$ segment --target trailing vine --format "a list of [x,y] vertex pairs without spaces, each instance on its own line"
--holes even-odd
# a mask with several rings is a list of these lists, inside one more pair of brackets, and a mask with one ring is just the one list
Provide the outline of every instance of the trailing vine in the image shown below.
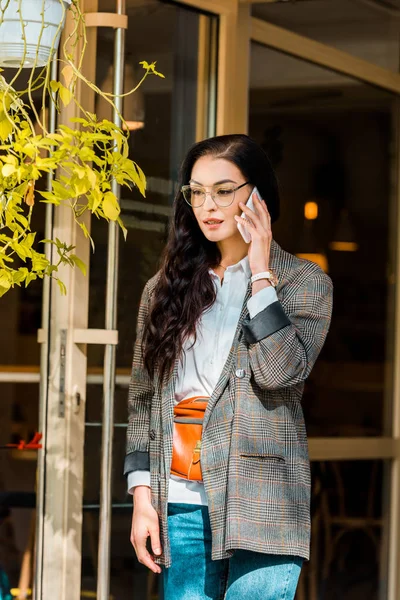
[[[114,107],[115,96],[103,91],[82,74],[82,65],[87,43],[85,21],[78,0],[72,0],[70,9],[74,25],[71,33],[63,43],[58,60],[60,80],[51,80],[51,60],[38,71],[38,53],[30,71],[27,89],[17,92],[16,83],[22,71],[27,49],[25,30],[21,9],[22,0],[17,0],[24,43],[24,56],[12,79],[8,83],[0,70],[0,297],[16,285],[27,285],[33,280],[47,276],[56,279],[62,293],[66,293],[65,286],[56,274],[61,263],[76,266],[86,273],[86,266],[74,252],[74,247],[58,239],[37,240],[37,232],[32,230],[32,216],[37,202],[51,203],[56,207],[68,204],[77,223],[87,238],[91,239],[82,217],[87,211],[99,218],[117,222],[126,237],[126,230],[120,217],[120,207],[112,189],[113,182],[129,188],[136,187],[145,196],[146,181],[144,173],[136,162],[129,158],[128,133],[108,120],[98,120],[95,114],[88,112],[78,103],[76,91],[78,81],[103,97]],[[55,103],[57,110],[72,103],[76,103],[81,116],[71,119],[71,126],[61,125],[52,133],[48,131],[45,116],[48,102]],[[123,97],[135,92],[148,75],[164,76],[156,70],[156,64],[142,61],[143,76],[134,89],[128,91]],[[37,181],[49,172],[53,174],[51,191],[36,191]],[[44,244],[52,244],[56,250],[56,261],[50,262],[44,252]],[[12,0],[0,0],[0,28],[3,22],[6,9]],[[73,51],[80,42],[82,46],[77,65],[73,62]],[[37,109],[32,95],[41,90],[41,109]],[[42,32],[44,28],[44,0],[42,4]],[[65,13],[65,4],[59,0]]]

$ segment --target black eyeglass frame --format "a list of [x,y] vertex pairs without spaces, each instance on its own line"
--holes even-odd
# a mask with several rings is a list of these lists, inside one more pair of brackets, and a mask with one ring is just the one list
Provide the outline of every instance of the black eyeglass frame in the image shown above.
[[[232,201],[228,204],[221,206],[215,199],[212,191],[209,193],[214,203],[218,206],[222,208],[226,208],[232,205],[234,201],[236,191],[251,183],[247,180],[246,182],[232,189],[233,195]],[[207,194],[207,190],[205,193],[203,202],[199,205],[193,206],[192,203],[187,200],[185,196],[184,190],[188,190],[192,189],[190,185],[183,185],[180,190],[183,196],[186,203],[192,208],[198,208],[202,206],[205,202]]]

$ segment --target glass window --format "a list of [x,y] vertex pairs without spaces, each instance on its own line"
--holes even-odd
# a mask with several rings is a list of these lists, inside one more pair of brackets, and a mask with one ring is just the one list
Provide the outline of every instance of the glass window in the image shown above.
[[252,44],[249,132],[266,150],[278,173],[282,197],[281,217],[273,229],[275,240],[288,251],[314,260],[327,270],[334,282],[334,308],[331,328],[326,344],[306,386],[303,403],[309,436],[377,436],[391,433],[390,413],[392,388],[392,361],[394,256],[395,235],[393,214],[395,190],[392,185],[395,166],[392,150],[392,117],[395,100],[390,94],[256,44]]
[[[117,383],[115,393],[112,490],[113,501],[111,555],[111,594],[120,600],[158,598],[158,579],[137,562],[130,541],[132,498],[128,495],[123,470],[127,421],[127,398],[139,301],[145,284],[157,271],[166,240],[167,226],[181,162],[188,147],[195,142],[199,131],[197,101],[199,88],[203,94],[204,72],[201,78],[197,67],[200,51],[212,55],[214,46],[205,39],[200,43],[201,31],[215,31],[216,20],[185,8],[157,1],[128,3],[129,26],[126,37],[126,56],[125,85],[129,88],[139,75],[138,64],[140,60],[157,61],[157,67],[165,76],[165,80],[149,76],[138,93],[138,99],[133,118],[124,111],[125,119],[141,123],[130,134],[130,157],[138,163],[147,177],[146,199],[136,190],[123,190],[121,200],[122,218],[128,231],[127,241],[120,237],[119,254],[118,315],[119,343],[117,349]],[[82,559],[82,592],[96,591],[97,554],[101,467],[102,373],[104,350],[102,346],[89,345],[88,350],[88,380],[85,422],[83,534]],[[107,225],[96,219],[92,219],[92,234],[96,248],[90,263],[89,328],[104,328],[107,248]],[[97,83],[104,87],[112,69],[113,45],[113,30],[99,28],[97,45]],[[109,1],[101,0],[99,10],[115,10]],[[209,121],[213,120],[213,100],[210,93],[208,108]]]
[[[2,324],[0,331],[0,372],[18,372],[22,370],[26,371],[29,365],[33,371],[39,373],[40,351],[40,346],[37,341],[37,332],[41,325],[42,295],[42,280],[39,279],[30,283],[28,287],[23,286],[12,289],[1,298]],[[44,239],[45,206],[42,202],[37,202],[32,218],[32,230],[37,232],[36,240]],[[44,248],[39,244],[36,249],[41,252]],[[45,186],[44,182],[40,180],[39,185]]]
[[396,18],[400,15],[400,9],[390,2],[381,2],[377,0],[370,0],[355,2],[347,0],[310,0],[306,2],[264,2],[252,4],[252,15],[268,22],[350,54],[384,68],[397,72],[399,68],[399,51],[398,22]]
[[371,461],[312,462],[312,537],[310,562],[304,563],[296,599],[313,600],[320,598],[325,600],[369,598],[386,598],[387,566],[383,558],[385,554],[383,546],[387,535],[388,517],[386,497],[381,490],[385,490],[391,463],[377,460]]
[[[154,574],[138,562],[129,540],[129,534],[131,527],[132,508],[130,503],[128,507],[114,507],[112,518],[111,551],[110,598],[117,600],[156,600],[160,597],[159,592],[160,577]],[[82,598],[88,597],[96,598],[97,549],[99,512],[97,507],[84,507],[82,530]]]
[[[1,407],[0,460],[0,598],[7,598],[11,588],[17,589],[20,581],[26,581],[28,586],[32,586],[32,574],[29,556],[32,551],[34,542],[36,494],[37,447],[21,448],[21,442],[32,442],[38,429],[38,383],[0,383]],[[20,591],[22,597],[26,589]],[[20,577],[24,573],[25,577]]]
[[[139,60],[157,61],[157,68],[165,75],[165,79],[149,76],[137,93],[139,109],[134,120],[142,118],[142,125],[130,132],[130,157],[140,165],[147,178],[146,199],[136,190],[123,189],[121,200],[122,218],[128,230],[127,241],[120,240],[118,327],[120,339],[117,354],[118,369],[130,369],[135,332],[137,308],[145,282],[157,271],[166,237],[168,219],[171,214],[171,205],[177,183],[179,168],[188,147],[196,141],[197,123],[197,96],[199,75],[197,65],[200,51],[209,54],[213,53],[211,24],[216,22],[215,18],[207,17],[209,37],[200,41],[200,19],[207,19],[195,11],[158,2],[142,4],[128,2],[129,27],[126,38],[126,56],[125,85],[130,88],[140,75]],[[90,295],[89,326],[102,328],[104,323],[107,243],[107,226],[96,219],[92,219],[92,234],[96,247],[90,266]],[[112,68],[113,44],[112,30],[98,29],[97,83],[103,86]],[[101,367],[103,359],[102,347],[90,347],[88,353],[89,367]],[[210,85],[209,120],[213,120],[211,89]],[[124,112],[125,119],[132,118]]]

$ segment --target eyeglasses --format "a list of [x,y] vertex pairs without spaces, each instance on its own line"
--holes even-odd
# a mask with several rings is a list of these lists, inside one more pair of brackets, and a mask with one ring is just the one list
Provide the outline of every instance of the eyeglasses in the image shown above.
[[246,182],[236,187],[231,184],[212,185],[211,192],[209,192],[202,186],[194,185],[186,185],[182,186],[181,191],[186,202],[193,208],[197,208],[203,205],[205,201],[207,193],[209,193],[217,206],[222,207],[229,207],[234,201],[236,191],[249,184],[251,182]]

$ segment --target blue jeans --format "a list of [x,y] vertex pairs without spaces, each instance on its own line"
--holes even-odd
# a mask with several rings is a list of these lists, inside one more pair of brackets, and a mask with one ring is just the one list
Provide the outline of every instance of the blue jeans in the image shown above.
[[236,550],[230,559],[211,561],[211,531],[207,507],[187,504],[168,504],[168,523],[171,547],[172,564],[170,568],[163,568],[162,577],[164,600],[293,600],[294,598],[303,560],[302,558],[293,556],[271,555],[242,550]]

